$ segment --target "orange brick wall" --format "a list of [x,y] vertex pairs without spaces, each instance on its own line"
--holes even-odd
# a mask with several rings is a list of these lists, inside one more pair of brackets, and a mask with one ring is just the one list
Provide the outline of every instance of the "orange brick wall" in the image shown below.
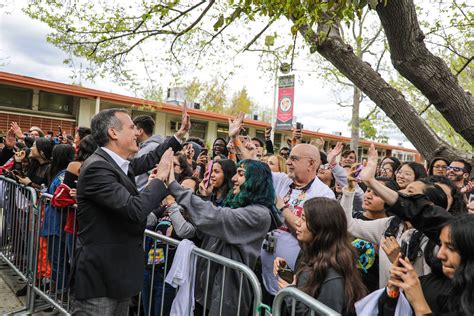
[[21,128],[23,132],[27,132],[31,126],[37,126],[41,128],[45,134],[52,129],[55,135],[59,132],[58,126],[61,126],[63,130],[70,134],[74,133],[74,130],[76,126],[76,121],[67,121],[63,120],[44,117],[35,117],[23,114],[0,113],[0,132],[6,133],[8,131],[10,123],[13,121],[17,122]]

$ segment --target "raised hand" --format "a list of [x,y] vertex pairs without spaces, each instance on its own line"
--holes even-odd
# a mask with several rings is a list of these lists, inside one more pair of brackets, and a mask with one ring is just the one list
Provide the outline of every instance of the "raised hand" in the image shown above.
[[332,165],[336,164],[336,160],[337,156],[341,154],[343,147],[343,146],[342,142],[337,142],[335,147],[331,150],[329,152],[327,156],[328,163],[332,164]]
[[23,139],[24,137],[24,136],[21,129],[17,123],[18,122],[11,122],[10,127],[10,128],[14,133],[15,136],[19,139]]
[[354,191],[358,181],[357,180],[355,176],[355,174],[360,164],[356,163],[357,164],[353,164],[351,168],[347,177],[347,184],[345,188],[348,192],[352,192]]
[[184,139],[186,135],[189,131],[191,127],[191,123],[189,113],[188,115],[186,106],[183,105],[182,110],[183,108],[182,116],[181,125],[180,129],[176,132],[175,136],[180,139]]
[[428,305],[424,296],[420,281],[415,271],[413,266],[408,259],[397,258],[401,266],[393,266],[390,270],[391,278],[388,282],[389,287],[395,287],[403,289],[404,293],[414,310],[416,315],[430,314],[431,312],[429,305]]
[[245,114],[242,112],[241,112],[233,119],[229,119],[229,137],[232,138],[236,138],[239,134],[242,127]]
[[173,158],[174,154],[172,149],[168,148],[162,156],[159,163],[153,171],[154,175],[155,173],[155,178],[162,180],[163,182],[167,181],[170,175],[169,174],[173,164]]
[[4,145],[8,148],[12,149],[15,146],[16,142],[15,134],[13,130],[11,129],[10,128],[4,140]]
[[390,237],[384,238],[381,245],[383,249],[390,261],[392,263],[397,262],[395,261],[399,258],[400,250],[401,250],[400,246],[395,237],[391,236]]
[[368,159],[366,167],[361,171],[360,176],[361,180],[367,185],[373,180],[375,180],[375,175],[377,170],[378,158],[378,154],[373,143],[372,143],[369,148],[368,153]]

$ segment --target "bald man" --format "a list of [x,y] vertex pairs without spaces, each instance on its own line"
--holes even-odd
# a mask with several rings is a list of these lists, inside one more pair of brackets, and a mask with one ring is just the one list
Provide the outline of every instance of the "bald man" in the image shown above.
[[321,162],[319,150],[315,146],[308,144],[298,144],[291,151],[286,163],[288,170],[288,174],[282,173],[273,173],[273,183],[276,194],[282,201],[278,202],[276,207],[280,208],[284,218],[284,225],[268,234],[261,252],[263,281],[266,289],[271,295],[275,295],[278,290],[277,279],[273,274],[273,262],[275,257],[279,257],[284,258],[291,269],[295,272],[295,264],[300,248],[297,239],[293,236],[296,229],[296,220],[300,217],[303,212],[303,205],[305,201],[314,197],[322,197],[335,198],[334,192],[317,178],[317,171]]

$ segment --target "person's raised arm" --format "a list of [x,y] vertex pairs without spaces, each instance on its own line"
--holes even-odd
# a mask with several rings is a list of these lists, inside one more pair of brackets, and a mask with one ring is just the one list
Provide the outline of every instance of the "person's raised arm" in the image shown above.
[[371,189],[390,206],[394,205],[397,201],[398,197],[398,193],[392,190],[379,182],[375,178],[377,168],[378,156],[377,152],[373,143],[369,146],[368,154],[368,158],[367,165],[361,172],[360,177],[363,182],[367,187]]
[[183,106],[182,119],[182,123],[180,128],[173,137],[170,138],[150,152],[145,155],[132,159],[130,165],[135,175],[139,175],[149,171],[157,164],[159,163],[163,154],[168,148],[172,148],[174,152],[179,152],[182,148],[181,143],[188,132],[191,126],[190,118],[188,114],[185,106]]
[[233,143],[236,151],[239,156],[241,160],[244,159],[250,159],[257,160],[255,148],[252,147],[251,142],[244,144],[239,138],[240,131],[243,127],[243,122],[245,114],[241,112],[233,119],[229,119],[229,136]]

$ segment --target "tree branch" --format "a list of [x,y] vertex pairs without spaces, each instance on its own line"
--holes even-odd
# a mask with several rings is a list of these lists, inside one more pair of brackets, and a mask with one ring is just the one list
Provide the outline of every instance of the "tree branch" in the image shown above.
[[247,46],[246,44],[242,51],[248,51],[251,45],[253,45],[268,28],[273,24],[274,20],[272,19],[267,24],[259,33],[252,38],[250,42],[248,42]]
[[[174,59],[179,63],[181,63],[180,62],[175,54],[173,49],[177,39],[192,29],[198,24],[211,8],[214,4],[216,0],[210,0],[208,4],[204,9],[203,11],[196,20],[183,30],[178,33],[173,40],[170,49],[170,51]],[[206,1],[201,1],[201,3],[199,3],[191,8],[190,8],[188,12],[192,9],[193,9],[200,5]]]
[[421,91],[451,125],[469,144],[474,145],[474,102],[468,94],[459,84],[456,78],[443,60],[433,55],[426,47],[423,34],[419,25],[413,0],[398,0],[396,1],[387,1],[386,5],[378,5],[376,9],[383,26],[390,49],[392,63],[402,76],[411,82],[415,87]]

